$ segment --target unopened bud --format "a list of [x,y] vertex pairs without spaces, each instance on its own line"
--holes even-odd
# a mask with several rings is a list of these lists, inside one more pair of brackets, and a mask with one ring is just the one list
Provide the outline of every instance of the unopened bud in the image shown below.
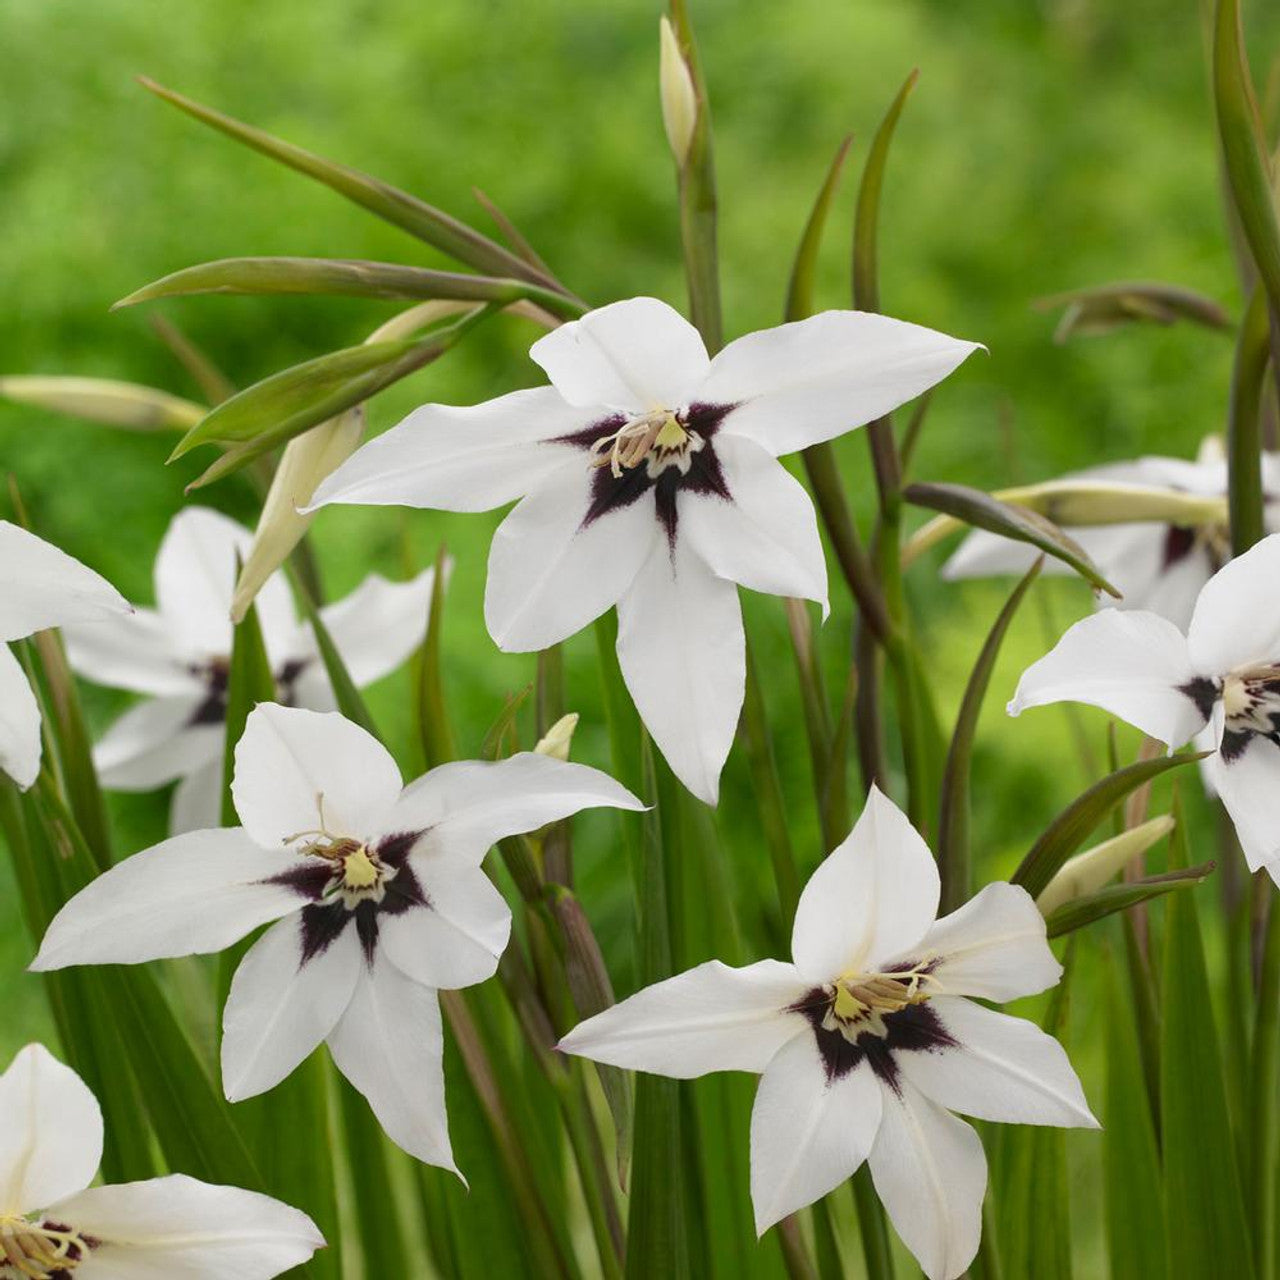
[[664,15],[660,20],[660,87],[662,114],[668,141],[678,167],[683,168],[688,158],[698,118],[697,95],[691,73],[675,32],[668,18]]
[[535,753],[545,755],[561,761],[568,761],[573,736],[579,720],[578,713],[569,713],[558,720],[538,742],[534,749]]
[[1174,828],[1174,820],[1167,815],[1152,819],[1068,860],[1036,899],[1037,907],[1046,918],[1056,909],[1073,900],[1101,889],[1130,862],[1141,857],[1156,843]]

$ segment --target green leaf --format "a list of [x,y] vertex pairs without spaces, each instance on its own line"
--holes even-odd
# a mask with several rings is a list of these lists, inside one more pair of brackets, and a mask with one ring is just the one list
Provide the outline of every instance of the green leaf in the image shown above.
[[1203,759],[1208,752],[1158,757],[1138,762],[1114,772],[1091,787],[1054,818],[1035,843],[1011,878],[1011,882],[1022,886],[1034,897],[1038,897],[1071,855],[1118,804],[1138,788],[1169,771]]
[[1044,311],[1063,309],[1064,313],[1054,335],[1055,342],[1063,343],[1073,336],[1103,334],[1133,322],[1144,322],[1170,326],[1179,320],[1187,320],[1215,330],[1228,330],[1233,326],[1230,317],[1217,302],[1191,289],[1150,281],[1125,281],[1065,292],[1037,300],[1033,306]]
[[1238,338],[1232,381],[1228,428],[1229,504],[1233,553],[1242,554],[1266,534],[1262,474],[1261,399],[1267,366],[1272,357],[1272,323],[1262,289],[1254,289]]
[[372,176],[313,154],[142,77],[141,85],[190,115],[267,156],[323,184],[348,199],[453,258],[488,273],[518,278],[548,287],[557,287],[553,281],[495,242],[442,211]]
[[830,208],[848,152],[853,140],[852,135],[847,135],[842,141],[835,154],[806,224],[792,268],[784,317],[788,321],[801,320],[814,313],[814,282],[819,251]]
[[444,690],[442,671],[442,634],[449,560],[443,544],[437,553],[428,623],[416,667],[416,694],[415,701],[419,738],[428,768],[458,757]]
[[556,292],[517,280],[464,274],[375,261],[280,256],[223,259],[186,268],[147,285],[113,305],[113,310],[161,298],[208,294],[277,294],[330,295],[390,299],[434,299],[496,303],[504,306],[520,300],[533,301],[560,318],[573,319],[583,314],[585,308]]
[[189,430],[208,413],[206,407],[153,388],[128,382],[83,377],[27,376],[0,376],[0,398],[111,426],[146,432],[172,430]]
[[[1168,1255],[1180,1276],[1247,1280],[1255,1274],[1217,1031],[1195,895],[1176,892],[1167,903],[1162,984],[1161,1089]],[[1180,822],[1171,841],[1170,865],[1185,866],[1185,836]]]
[[1105,579],[1083,549],[1056,525],[1036,512],[1006,503],[983,491],[956,484],[932,483],[914,483],[907,487],[902,496],[914,505],[942,512],[976,528],[984,529],[1018,541],[1028,543],[1068,565],[1096,588],[1118,599],[1121,593]]
[[972,896],[972,876],[969,831],[971,809],[970,788],[970,766],[979,715],[1005,635],[1025,595],[1039,575],[1044,563],[1041,556],[1022,579],[999,614],[980,652],[967,685],[949,747],[942,778],[938,836],[936,844],[942,887],[941,909],[945,912],[955,910]]
[[337,710],[348,720],[358,725],[376,738],[381,738],[363,697],[351,676],[315,604],[305,592],[298,592],[304,614],[312,629],[320,656],[334,693]]
[[251,605],[242,622],[234,627],[232,650],[227,675],[224,758],[223,765],[222,824],[229,827],[240,825],[231,792],[235,763],[235,750],[253,708],[260,702],[273,702],[277,695],[276,684],[255,607]]
[[1095,892],[1075,898],[1052,911],[1046,921],[1048,937],[1054,938],[1072,932],[1107,916],[1168,893],[1193,888],[1204,881],[1216,869],[1216,862],[1210,861],[1200,865],[1110,886]]

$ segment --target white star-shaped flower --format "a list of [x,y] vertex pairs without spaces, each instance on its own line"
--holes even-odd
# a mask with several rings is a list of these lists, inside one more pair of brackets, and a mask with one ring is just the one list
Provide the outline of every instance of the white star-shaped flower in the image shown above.
[[1280,788],[1280,534],[1272,534],[1218,571],[1200,591],[1187,633],[1156,613],[1106,611],[1082,620],[1067,631],[1054,649],[1024,672],[1008,709],[1013,716],[1030,707],[1070,700],[1101,707],[1175,750],[1191,740],[1215,753],[1204,762],[1206,774],[1232,817],[1251,871],[1264,867],[1280,884],[1280,823],[1276,813]]
[[95,1097],[79,1077],[37,1044],[22,1050],[0,1078],[0,1275],[26,1280],[128,1280],[140,1277],[182,1277],[186,1280],[270,1280],[307,1260],[326,1243],[308,1215],[262,1194],[176,1175],[126,1184],[91,1187],[103,1152],[103,1118]]
[[276,922],[252,945],[235,974],[224,1014],[222,1061],[223,1090],[232,1102],[260,1094],[286,1077],[323,1041],[339,1069],[367,1099],[390,1138],[422,1161],[454,1170],[445,1112],[441,1020],[436,991],[480,983],[493,974],[510,933],[511,911],[480,866],[493,843],[592,807],[644,808],[629,792],[599,771],[526,752],[498,762],[459,762],[437,767],[405,788],[392,756],[369,734],[339,715],[262,704],[253,711],[235,753],[234,799],[243,827],[187,833],[131,857],[100,876],[64,906],[47,931],[32,969],[43,971],[84,964],[123,963],[221,951],[265,923]]
[[[230,615],[238,559],[248,555],[253,535],[239,524],[209,508],[189,507],[171,520],[154,565],[156,609],[139,607],[129,616],[70,629],[67,633],[68,657],[78,673],[96,683],[149,696],[121,716],[107,731],[94,751],[103,786],[124,791],[148,791],[178,780],[171,805],[170,830],[173,835],[220,824],[227,686],[233,631]],[[348,597],[321,610],[322,618],[357,685],[362,687],[396,669],[420,645],[427,623],[435,572],[430,568],[409,582],[393,583],[373,573]],[[332,710],[335,700],[309,624],[300,620],[285,575],[277,573],[269,577],[257,598],[258,615],[281,702],[317,710]]]
[[25,789],[35,783],[42,755],[40,710],[21,666],[6,644],[47,628],[128,614],[131,607],[106,580],[55,547],[12,523],[0,520],[0,769]]
[[1043,918],[1024,889],[992,883],[956,912],[936,920],[940,889],[934,857],[899,809],[874,788],[852,834],[819,866],[803,891],[794,922],[791,963],[769,960],[735,969],[713,961],[650,987],[581,1024],[561,1042],[560,1049],[609,1064],[686,1079],[722,1069],[762,1073],[751,1121],[751,1190],[758,1232],[828,1193],[868,1160],[876,1188],[897,1231],[931,1280],[950,1280],[967,1268],[978,1246],[987,1167],[981,1140],[952,1110],[985,1120],[1097,1127],[1062,1046],[1032,1023],[989,1010],[970,998],[1004,1001],[1043,991],[1063,973],[1047,944]]
[[317,488],[314,503],[397,504],[454,511],[482,511],[521,499],[492,540],[485,603],[487,628],[501,649],[520,652],[541,649],[569,637],[616,604],[619,624],[618,653],[624,679],[655,742],[687,788],[713,804],[744,696],[745,648],[737,587],[827,602],[826,568],[814,510],[806,491],[776,459],[870,422],[942,380],[974,350],[976,345],[879,315],[838,311],[743,336],[711,359],[697,331],[666,303],[643,297],[602,307],[538,340],[530,352],[553,385],[512,393],[474,407],[426,406],[360,450]]

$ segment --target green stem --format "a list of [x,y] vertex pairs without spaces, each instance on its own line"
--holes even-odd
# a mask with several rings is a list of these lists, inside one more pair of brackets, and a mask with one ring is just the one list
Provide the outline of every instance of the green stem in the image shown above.
[[870,1280],[893,1280],[894,1270],[890,1243],[883,1209],[877,1196],[868,1167],[864,1164],[853,1176],[852,1183],[867,1274]]
[[1265,535],[1261,467],[1260,410],[1262,390],[1270,351],[1270,325],[1265,292],[1260,287],[1255,289],[1240,330],[1233,373],[1228,434],[1229,504],[1233,552],[1239,556]]
[[1275,1276],[1276,1240],[1277,1139],[1277,1073],[1280,1068],[1280,901],[1273,890],[1265,934],[1252,1053],[1251,1090],[1248,1131],[1252,1136],[1252,1157],[1247,1193],[1251,1198],[1255,1258],[1259,1277]]

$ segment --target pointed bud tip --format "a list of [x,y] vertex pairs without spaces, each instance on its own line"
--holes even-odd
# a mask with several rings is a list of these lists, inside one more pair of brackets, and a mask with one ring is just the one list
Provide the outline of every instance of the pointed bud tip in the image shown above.
[[683,169],[688,159],[698,119],[698,99],[691,72],[674,29],[668,17],[664,14],[660,20],[660,90],[663,121],[670,148],[679,168]]

